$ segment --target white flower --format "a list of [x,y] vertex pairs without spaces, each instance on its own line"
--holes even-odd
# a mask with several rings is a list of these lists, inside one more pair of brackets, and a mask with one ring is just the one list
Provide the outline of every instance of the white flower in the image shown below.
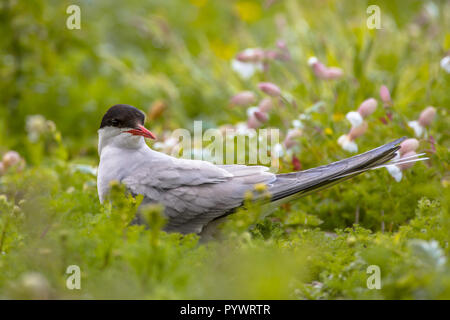
[[300,129],[304,128],[304,126],[302,122],[300,120],[296,119],[292,121],[292,124],[294,128]]
[[256,131],[255,130],[248,127],[247,123],[241,122],[236,125],[236,135],[244,135],[250,137],[248,138],[252,138],[255,137],[256,133]]
[[350,139],[349,135],[343,135],[338,138],[338,144],[346,151],[354,153],[358,151],[358,147],[356,143],[352,140]]
[[253,116],[255,112],[259,110],[259,107],[255,106],[248,108],[247,111],[247,115],[248,117]]
[[398,182],[400,182],[402,179],[402,175],[403,177],[402,171],[398,166],[394,165],[388,165],[390,166],[386,166],[386,168],[391,176]]
[[414,130],[416,137],[421,137],[424,131],[424,127],[420,125],[418,121],[411,121],[409,122],[408,123],[409,128],[410,127]]
[[242,62],[235,59],[233,59],[231,63],[231,66],[233,70],[239,74],[241,78],[246,79],[248,79],[253,76],[253,74],[257,71],[261,71],[263,70],[263,66],[261,62]]
[[448,73],[450,73],[450,56],[447,56],[445,57],[440,61],[440,65],[442,69],[443,69]]
[[318,63],[318,58],[314,56],[312,58],[311,56],[308,60],[308,64],[309,66],[313,66],[314,64]]
[[347,120],[351,123],[352,127],[358,127],[363,124],[363,119],[359,112],[353,111],[349,112],[346,115]]

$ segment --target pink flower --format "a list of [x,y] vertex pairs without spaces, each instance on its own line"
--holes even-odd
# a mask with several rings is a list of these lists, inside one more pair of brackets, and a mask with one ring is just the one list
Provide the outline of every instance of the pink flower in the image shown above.
[[308,61],[308,63],[312,68],[315,75],[320,79],[331,80],[339,78],[343,75],[343,73],[342,69],[335,67],[327,67],[323,64],[315,57],[311,57]]
[[249,91],[244,91],[237,94],[231,98],[230,103],[233,105],[242,106],[246,106],[252,104],[256,102],[256,96],[253,92]]
[[321,63],[316,57],[312,57],[308,60],[308,64],[312,67],[313,71],[316,76],[317,77],[321,79],[326,79],[327,77],[327,70],[326,66]]
[[356,152],[358,151],[358,147],[355,141],[355,139],[361,136],[366,132],[368,128],[368,124],[364,121],[360,126],[356,127],[352,127],[352,128],[348,134],[340,136],[338,139],[338,144],[345,150],[351,152]]
[[261,126],[261,122],[260,122],[256,119],[255,115],[250,115],[247,120],[247,127],[251,129],[255,129]]
[[426,127],[429,126],[434,119],[436,114],[436,110],[434,107],[430,106],[421,112],[418,122],[422,127]]
[[262,82],[258,84],[258,88],[265,93],[271,96],[275,96],[273,97],[279,96],[281,95],[281,91],[278,86],[272,83],[268,82]]
[[[401,170],[405,170],[411,167],[416,163],[414,162],[410,162],[406,163],[397,165]],[[414,151],[410,151],[406,153],[399,159],[406,158],[416,155],[416,152]]]
[[19,154],[15,151],[8,151],[8,152],[4,154],[2,162],[5,169],[6,169],[12,166],[19,164],[21,161],[22,160]]
[[265,112],[266,112],[270,111],[273,105],[272,100],[271,98],[265,98],[261,100],[258,106],[260,111]]
[[283,143],[286,149],[289,149],[293,147],[296,143],[296,138],[300,137],[302,135],[302,131],[299,129],[290,129],[287,134],[285,138]]
[[417,139],[411,138],[404,141],[400,144],[400,148],[399,151],[400,155],[403,155],[416,150],[419,146],[419,142]]
[[361,126],[363,123],[363,119],[365,118],[374,112],[377,106],[377,101],[373,98],[369,98],[362,102],[360,106],[359,107],[357,112],[353,111],[348,112],[346,115],[347,120],[351,123],[352,127],[355,128]]
[[244,79],[248,79],[252,77],[256,72],[263,71],[264,67],[263,62],[265,55],[264,51],[259,48],[249,48],[237,54],[235,58],[231,62],[231,66],[234,71],[239,74],[240,77]]
[[392,103],[391,96],[388,88],[384,85],[383,84],[380,88],[380,95],[381,99],[385,106],[390,106]]
[[241,52],[236,55],[236,60],[240,61],[241,62],[251,62],[255,63],[256,62],[260,62],[264,59],[265,55],[264,50],[263,50],[259,48],[250,48]]
[[358,109],[358,113],[364,118],[365,118],[374,112],[377,106],[377,101],[373,98],[369,98],[362,102]]
[[359,137],[363,135],[367,130],[368,129],[368,125],[367,122],[364,121],[359,127],[353,127],[350,131],[348,135],[350,139],[350,140],[354,140]]
[[434,119],[436,115],[436,109],[430,106],[425,109],[424,109],[420,115],[418,120],[416,121],[412,121],[408,122],[408,126],[412,128],[414,130],[415,134],[417,137],[421,137],[423,135],[425,127],[429,126]]
[[399,183],[402,179],[403,175],[402,171],[403,171],[411,167],[415,164],[416,157],[413,157],[417,154],[415,151],[419,145],[419,141],[415,139],[407,139],[400,144],[400,148],[398,153],[393,160],[396,162],[398,162],[404,159],[405,163],[388,165],[386,168],[391,176]]
[[339,78],[343,76],[343,72],[342,69],[335,67],[328,67],[326,71],[326,75],[325,79],[330,80],[338,79]]
[[269,118],[267,114],[266,113],[259,110],[253,113],[254,117],[260,122],[263,123],[267,122]]

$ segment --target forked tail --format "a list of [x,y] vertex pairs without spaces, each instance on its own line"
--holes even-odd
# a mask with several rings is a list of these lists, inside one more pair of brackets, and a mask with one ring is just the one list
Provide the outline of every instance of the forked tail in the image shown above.
[[326,165],[302,171],[283,174],[278,174],[275,182],[270,186],[269,190],[271,193],[273,202],[282,200],[282,202],[288,201],[311,193],[329,187],[366,171],[383,167],[390,165],[396,165],[411,162],[426,160],[428,158],[420,158],[423,154],[416,155],[406,158],[395,160],[391,160],[396,157],[397,151],[400,147],[399,144],[407,138],[404,137],[364,153],[345,159]]

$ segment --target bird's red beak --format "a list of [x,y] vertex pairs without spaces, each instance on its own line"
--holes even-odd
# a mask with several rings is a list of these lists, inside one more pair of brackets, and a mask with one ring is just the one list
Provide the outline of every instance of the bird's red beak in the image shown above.
[[155,140],[156,138],[156,136],[142,125],[138,125],[138,127],[137,128],[126,131],[127,132],[132,134],[133,135],[141,136]]

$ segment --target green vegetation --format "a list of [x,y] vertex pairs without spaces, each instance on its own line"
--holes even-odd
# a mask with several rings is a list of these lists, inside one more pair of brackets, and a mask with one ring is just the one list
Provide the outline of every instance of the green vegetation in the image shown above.
[[[0,298],[49,298],[53,299],[80,298],[212,299],[217,298],[294,299],[450,299],[449,127],[450,75],[439,63],[450,51],[450,1],[339,1],[167,0],[114,2],[110,1],[75,1],[81,7],[81,30],[66,29],[67,9],[71,1],[28,1],[4,0],[0,7],[0,156],[13,149],[24,159],[10,166],[4,161],[0,171]],[[295,119],[301,116],[302,132],[294,138],[295,146],[280,159],[280,172],[310,168],[351,156],[336,141],[351,128],[344,115],[357,109],[364,100],[373,96],[379,103],[374,113],[367,117],[368,129],[356,141],[361,152],[403,136],[414,137],[414,130],[407,125],[429,105],[436,107],[436,116],[420,138],[417,153],[425,151],[430,159],[403,171],[403,179],[397,183],[385,168],[370,172],[326,190],[284,205],[267,217],[261,216],[259,204],[251,204],[228,219],[221,229],[219,240],[204,243],[195,235],[168,234],[160,230],[164,222],[160,207],[146,208],[144,215],[151,227],[129,225],[141,200],[127,197],[120,185],[114,186],[110,201],[103,205],[98,202],[95,169],[98,163],[96,131],[105,110],[118,102],[133,105],[149,113],[147,126],[160,138],[176,128],[192,128],[194,120],[204,120],[204,129],[247,121],[246,108],[230,105],[230,98],[242,91],[253,91],[259,101],[268,96],[257,87],[260,82],[272,82],[280,88],[284,99],[271,98],[273,105],[262,128],[279,128],[283,140]],[[248,47],[285,54],[289,57],[264,60],[264,68],[245,80],[231,68],[231,60]],[[326,65],[340,67],[344,74],[336,80],[319,79],[307,62],[314,55]],[[382,30],[368,30],[366,8],[371,4],[380,5]],[[67,266],[78,265],[81,270],[81,290],[66,289]],[[381,271],[381,290],[367,289],[367,266],[378,265]],[[392,103],[382,103],[379,93],[382,84],[391,90]]]

